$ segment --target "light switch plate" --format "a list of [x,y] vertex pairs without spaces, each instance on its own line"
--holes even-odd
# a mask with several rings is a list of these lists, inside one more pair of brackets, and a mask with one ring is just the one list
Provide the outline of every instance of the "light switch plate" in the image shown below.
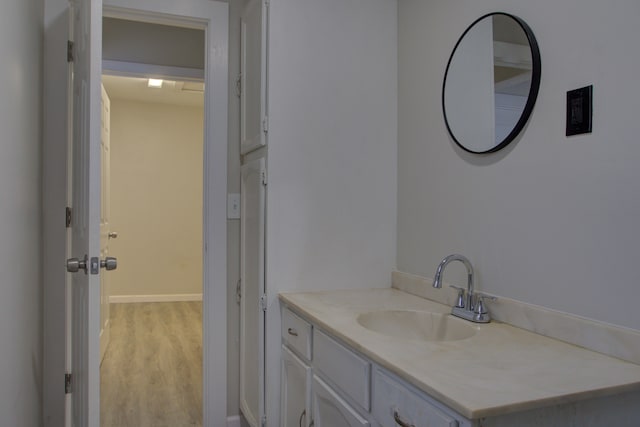
[[589,86],[567,92],[566,119],[566,136],[568,136],[592,132],[592,95],[593,85]]
[[240,219],[240,207],[241,199],[239,193],[232,193],[228,195],[227,210],[227,219]]

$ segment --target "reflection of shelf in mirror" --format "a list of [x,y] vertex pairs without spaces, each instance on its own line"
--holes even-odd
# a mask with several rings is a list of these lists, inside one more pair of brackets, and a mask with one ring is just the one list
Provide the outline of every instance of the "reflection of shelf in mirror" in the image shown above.
[[493,42],[494,54],[494,66],[531,70],[532,68],[532,64],[531,51],[529,46],[520,45],[518,44],[495,41]]
[[525,72],[511,78],[494,83],[494,93],[513,95],[528,96],[530,89],[532,77],[532,72]]

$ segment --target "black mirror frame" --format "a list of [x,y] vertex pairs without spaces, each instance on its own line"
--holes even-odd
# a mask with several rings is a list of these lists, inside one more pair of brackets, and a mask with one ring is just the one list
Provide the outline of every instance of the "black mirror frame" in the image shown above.
[[[446,69],[442,89],[442,110],[448,132],[458,146],[469,153],[478,154],[486,154],[495,152],[501,150],[514,140],[522,130],[526,124],[533,110],[538,95],[541,77],[541,61],[539,47],[537,41],[533,32],[526,22],[516,16],[503,12],[493,12],[484,15],[477,19],[466,29],[457,42],[449,58]],[[522,113],[517,123],[511,131],[502,142],[490,149],[485,151],[473,151],[463,145],[456,137],[450,127],[447,117],[445,106],[445,91],[448,74],[452,59],[458,47],[466,35],[476,23],[488,17],[496,15],[503,15],[511,18],[518,23],[525,33],[528,40],[532,56],[532,78],[528,97]]]

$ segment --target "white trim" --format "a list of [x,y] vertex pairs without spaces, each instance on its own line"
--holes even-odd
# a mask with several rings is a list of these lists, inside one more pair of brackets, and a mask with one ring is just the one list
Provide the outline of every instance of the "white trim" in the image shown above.
[[232,416],[227,418],[227,421],[226,426],[229,427],[241,427],[241,425],[240,416],[238,415],[234,416]]
[[[207,25],[206,11],[203,13],[203,8],[202,0],[192,0],[190,6],[199,10],[191,13],[185,13],[181,5],[169,4],[174,0],[157,0],[153,3],[154,0],[103,0],[104,7],[103,12],[103,17],[137,21],[146,23],[164,25],[175,26],[194,29],[204,29]],[[195,4],[195,2],[200,2],[200,4]]]
[[109,298],[109,303],[130,303],[153,302],[172,302],[195,301],[202,301],[202,293],[198,294],[169,294],[147,295],[111,295]]
[[196,81],[200,82],[204,80],[204,69],[158,65],[114,60],[103,60],[102,63],[103,74],[130,77],[152,77],[169,79],[174,78],[179,78],[185,80]]
[[69,37],[68,0],[48,0],[44,12],[43,103],[42,186],[43,214],[42,218],[43,236],[43,284],[42,288],[43,332],[42,396],[43,427],[59,427],[65,425],[65,419],[70,419],[70,395],[65,395],[64,388],[60,386],[60,380],[70,369],[67,335],[67,315],[71,294],[66,292],[68,276],[63,262],[70,256],[67,239],[70,232],[59,219],[59,215],[68,206],[67,199],[68,132],[69,110],[66,105],[70,90],[70,74],[65,52]]

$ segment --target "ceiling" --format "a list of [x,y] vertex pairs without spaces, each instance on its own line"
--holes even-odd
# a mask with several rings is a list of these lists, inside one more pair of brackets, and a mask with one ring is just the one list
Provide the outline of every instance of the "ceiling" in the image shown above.
[[167,104],[174,105],[203,107],[204,103],[204,83],[200,82],[182,81],[164,80],[161,88],[148,88],[148,78],[114,76],[106,75],[102,75],[102,82],[108,95],[111,100],[118,99],[132,100],[141,102]]

